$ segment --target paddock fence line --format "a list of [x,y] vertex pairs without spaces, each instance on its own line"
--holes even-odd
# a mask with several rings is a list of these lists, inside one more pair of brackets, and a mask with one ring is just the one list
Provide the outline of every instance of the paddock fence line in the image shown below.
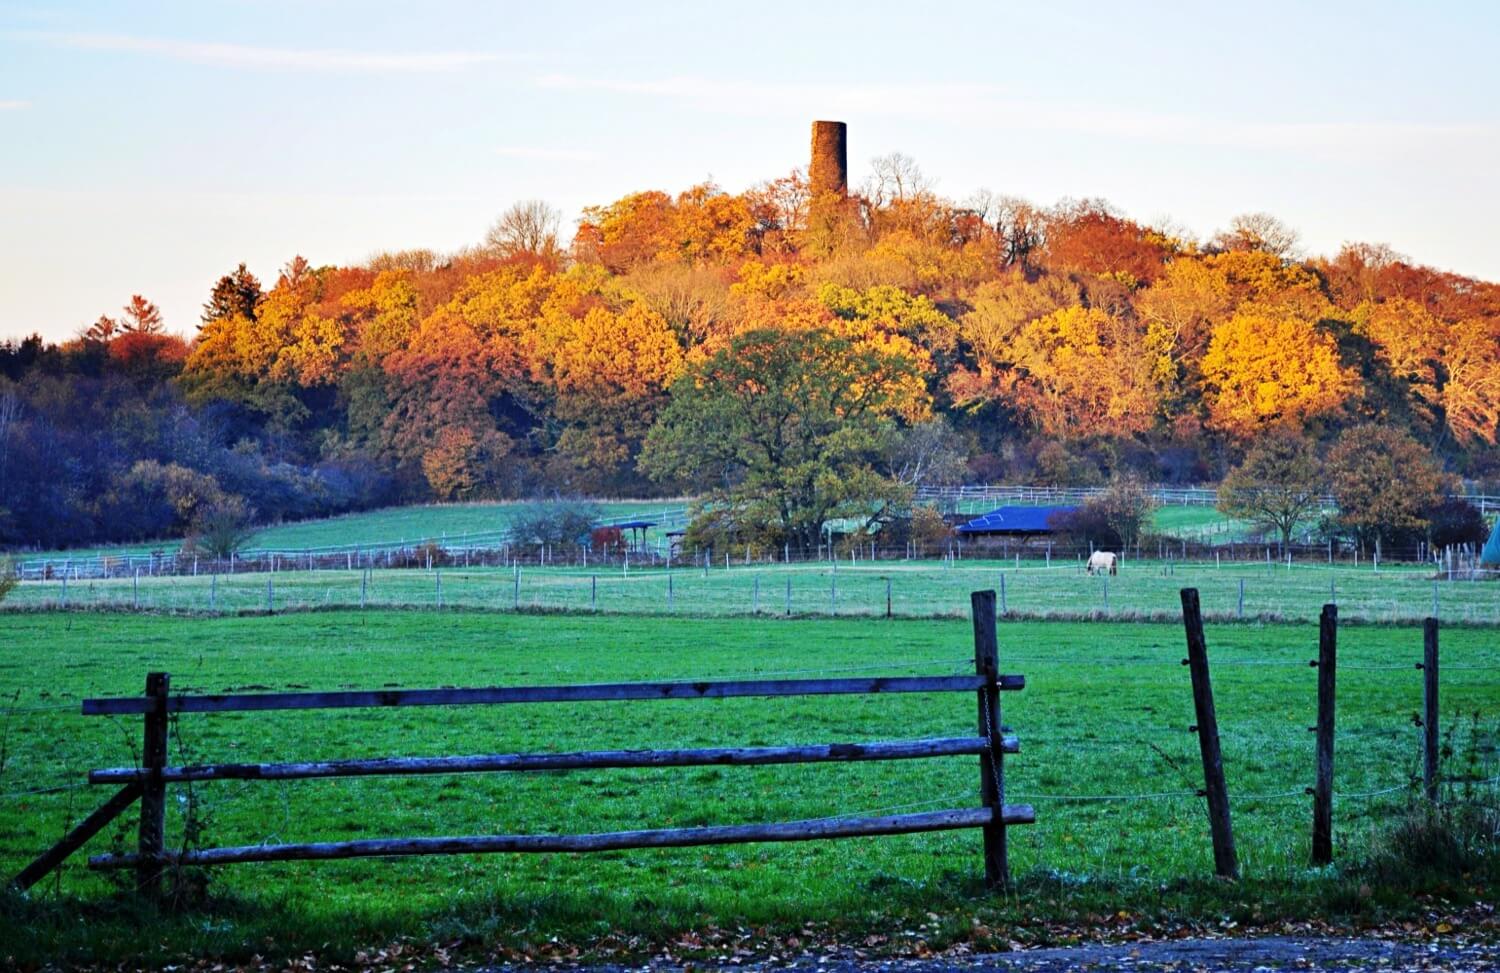
[[[596,548],[586,544],[519,544],[498,532],[492,542],[470,535],[464,544],[437,541],[389,546],[353,546],[339,550],[247,551],[220,557],[176,551],[139,555],[34,558],[14,562],[15,576],[22,581],[92,580],[353,570],[530,567],[709,570],[721,567],[787,565],[857,565],[878,562],[922,562],[952,564],[963,562],[1013,561],[1015,565],[1081,569],[1093,546],[1059,537],[957,536],[892,543],[866,538],[850,538],[806,550],[735,542],[684,549],[664,538],[645,545]],[[1369,552],[1328,541],[1304,539],[1285,546],[1275,541],[1149,536],[1119,552],[1125,561],[1279,566],[1306,565],[1344,566],[1377,570],[1382,566],[1421,565],[1452,580],[1500,576],[1500,567],[1480,564],[1477,548],[1464,545],[1437,549],[1422,543]]]
[[[964,504],[991,504],[1052,505],[1081,504],[1106,492],[1106,486],[1067,487],[989,484],[970,484],[953,486],[928,486],[917,488],[917,499],[922,502],[952,505],[955,510],[965,509]],[[1151,499],[1159,505],[1216,506],[1218,499],[1216,487],[1152,485],[1147,489]],[[1466,499],[1485,513],[1500,509],[1500,496],[1481,493],[1460,492],[1447,495],[1449,499]],[[1325,509],[1337,509],[1336,501],[1330,493],[1317,498],[1315,505]]]
[[[973,829],[982,831],[985,882],[991,888],[1010,887],[1006,828],[1035,821],[1031,806],[1005,804],[1004,755],[1019,753],[1019,741],[1002,730],[1000,692],[1024,689],[1024,676],[1000,674],[994,592],[973,593],[974,674],[639,683],[205,695],[172,693],[169,673],[148,673],[144,696],[84,699],[84,716],[141,715],[143,744],[139,766],[94,769],[88,782],[118,786],[114,795],[10,881],[22,891],[39,881],[132,805],[140,803],[137,851],[92,856],[88,865],[95,870],[134,870],[139,893],[160,897],[169,870],[234,863],[507,852],[593,852],[620,849],[799,841]],[[441,836],[167,849],[165,822],[168,784],[230,780],[267,781],[414,775],[911,760],[977,755],[980,782],[978,806],[874,816],[841,815],[792,821],[596,833]],[[650,701],[974,692],[978,703],[977,733],[951,737],[775,746],[511,753],[456,756],[386,757],[313,762],[170,764],[169,721],[194,713],[210,713],[521,704],[582,704],[605,701]]]
[[[665,538],[627,544],[623,551],[595,551],[575,544],[559,548],[520,542],[508,526],[484,530],[434,534],[418,537],[296,548],[249,548],[228,558],[211,558],[169,549],[171,542],[152,552],[69,556],[65,553],[16,560],[15,569],[21,579],[53,578],[65,573],[75,578],[197,573],[211,568],[218,573],[371,567],[424,566],[433,555],[469,565],[508,563],[541,564],[578,558],[584,550],[598,565],[633,558],[642,566],[687,561],[704,553],[700,550],[680,552]],[[1224,555],[1234,559],[1248,558],[1249,553],[1269,546],[1279,558],[1314,559],[1330,545],[1304,536],[1289,549],[1225,524],[1178,527],[1132,552],[1137,558],[1150,558],[1152,545],[1158,548],[1157,558]],[[1059,487],[1016,485],[963,485],[918,488],[915,501],[957,514],[976,513],[1000,504],[1042,505],[1080,504],[1103,493],[1106,487]],[[939,543],[878,546],[873,557],[963,558],[966,543],[972,551],[989,550],[986,542],[957,538]],[[692,510],[684,504],[634,516],[620,516],[601,522],[599,527],[621,527],[644,519],[660,534],[686,530]],[[1218,499],[1214,487],[1151,486],[1151,499],[1161,505],[1214,507]],[[841,556],[850,543],[824,544],[814,551],[783,550],[779,559],[786,562],[818,560]],[[1420,545],[1384,552],[1388,560],[1433,561],[1439,553]],[[1475,504],[1484,514],[1500,510],[1500,496],[1475,493],[1450,494]],[[1336,509],[1333,497],[1325,494],[1317,503],[1324,510]],[[756,555],[758,560],[778,561],[777,551],[765,550]],[[998,543],[1001,548],[1026,541],[1006,540]],[[1335,556],[1348,556],[1347,548],[1336,548]],[[1049,543],[1041,538],[1029,543],[1033,547]]]
[[1495,570],[1447,570],[1442,563],[1421,566],[1285,560],[1123,561],[1116,574],[1088,574],[1084,559],[1012,555],[1009,559],[923,561],[866,553],[830,561],[767,562],[754,559],[604,563],[589,559],[500,562],[415,563],[406,569],[372,568],[216,573],[216,565],[202,565],[199,574],[90,579],[66,575],[21,583],[7,597],[5,611],[64,610],[216,615],[333,609],[407,609],[719,617],[933,618],[966,615],[969,592],[980,585],[997,589],[999,614],[1004,618],[1118,621],[1180,619],[1177,589],[1186,584],[1200,588],[1204,615],[1214,621],[1268,622],[1316,618],[1323,604],[1337,603],[1345,620],[1381,623],[1417,623],[1430,615],[1455,624],[1500,625],[1500,587]]

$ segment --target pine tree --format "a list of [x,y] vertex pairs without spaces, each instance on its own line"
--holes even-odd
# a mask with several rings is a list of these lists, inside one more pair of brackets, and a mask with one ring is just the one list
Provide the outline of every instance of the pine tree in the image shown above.
[[124,333],[133,333],[154,334],[161,333],[164,329],[161,312],[157,306],[137,293],[124,308],[124,316],[119,329]]
[[263,297],[260,281],[248,271],[246,264],[242,262],[235,271],[220,278],[213,287],[209,301],[204,305],[201,320],[203,325],[237,315],[252,321],[256,319],[257,310]]

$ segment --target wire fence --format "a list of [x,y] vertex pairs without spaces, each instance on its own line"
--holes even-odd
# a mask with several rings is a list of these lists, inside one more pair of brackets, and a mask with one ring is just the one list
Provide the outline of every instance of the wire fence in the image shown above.
[[[1104,494],[1108,488],[1104,486],[1080,487],[969,484],[953,486],[922,487],[917,490],[918,501],[951,505],[957,510],[986,505],[1013,504],[1028,505],[1080,504]],[[1214,507],[1218,502],[1218,488],[1209,486],[1176,486],[1157,485],[1147,488],[1151,500],[1158,505]],[[1480,492],[1451,493],[1448,498],[1468,500],[1484,512],[1500,509],[1500,497]],[[1337,509],[1336,499],[1329,493],[1317,498],[1316,505],[1324,509]]]
[[[1007,705],[1006,731],[1019,734],[1021,754],[1007,761],[1007,800],[1044,804],[1028,854],[1042,862],[1077,859],[1066,847],[1080,833],[1118,850],[1126,829],[1111,827],[1092,808],[1120,809],[1149,843],[1158,832],[1201,847],[1204,817],[1187,675],[1178,652],[1170,647],[1107,655],[1081,640],[1040,652],[1030,646],[1002,655],[1002,669],[1027,673],[1029,689]],[[1281,638],[1252,645],[1228,644],[1213,659],[1231,801],[1246,861],[1293,861],[1305,846],[1307,788],[1313,777],[1314,670],[1306,664],[1316,648]],[[1361,674],[1345,693],[1337,739],[1336,820],[1349,854],[1392,809],[1420,798],[1420,734],[1406,715],[1421,695],[1420,638],[1412,638],[1407,663],[1374,659],[1357,628],[1347,632],[1341,670]],[[61,830],[91,807],[82,777],[91,766],[139,766],[136,722],[110,719],[75,739],[77,701],[55,701],[17,691],[0,699],[0,814],[14,820],[44,820],[48,832]],[[446,750],[480,737],[493,746],[545,737],[549,747],[566,748],[601,725],[619,729],[614,718],[586,727],[520,724],[508,728],[460,717],[374,733],[387,714],[355,712],[328,717],[285,717],[278,728],[302,728],[287,735],[230,718],[186,736],[179,721],[173,727],[174,758],[184,763],[234,750],[264,759],[312,756],[289,748],[310,746],[330,754],[405,739],[415,726],[426,728],[421,746]],[[321,788],[309,821],[325,826],[371,806],[402,818],[402,800],[353,779],[263,789],[205,784],[183,798],[220,839],[267,842],[291,839],[311,825],[298,811],[309,798],[295,786]],[[1496,650],[1470,638],[1444,660],[1446,745],[1444,785],[1454,799],[1494,800],[1496,765]],[[873,766],[849,771],[850,794],[862,807],[836,816],[866,816],[932,806],[961,806],[973,800],[972,766],[934,769],[913,780]],[[787,653],[753,666],[717,666],[714,677],[772,677],[880,673],[972,671],[972,660],[942,649],[906,654],[894,647],[879,661],[802,665]],[[570,788],[553,774],[527,780],[465,784],[464,793],[483,810],[502,800],[520,824],[544,829]],[[701,775],[693,786],[726,787],[735,804],[769,793],[800,808],[817,803],[821,786],[796,768],[767,768],[750,779]],[[801,703],[776,723],[775,735],[806,743],[837,734],[876,736],[862,712],[824,713]],[[649,772],[627,772],[624,794],[678,808],[671,790],[653,790]],[[912,708],[907,715],[924,727],[950,725],[954,714],[972,721],[972,707],[947,714]],[[702,725],[668,717],[653,729],[685,739],[704,732]],[[1080,715],[1079,696],[1117,700]],[[12,839],[0,838],[0,855],[9,863],[21,850]],[[1190,855],[1157,868],[1174,875],[1194,860]],[[938,848],[962,838],[934,836],[912,839]],[[1138,707],[1132,686],[1151,688],[1150,706]],[[610,786],[594,780],[585,792],[609,791]],[[1251,667],[1274,667],[1266,677]]]
[[926,561],[868,559],[781,564],[703,561],[695,565],[569,564],[342,569],[79,579],[67,575],[21,582],[5,602],[13,608],[204,613],[276,612],[285,610],[403,608],[729,616],[943,617],[967,613],[969,591],[995,587],[1004,617],[1119,620],[1180,618],[1179,589],[1198,587],[1206,615],[1215,620],[1275,621],[1314,618],[1325,603],[1337,604],[1345,620],[1388,623],[1436,617],[1450,623],[1500,625],[1500,582],[1453,578],[1430,569],[1215,562],[1127,562],[1116,575],[1089,575],[1078,562],[1015,558],[1002,561]]
[[[14,568],[23,579],[50,579],[67,575],[74,579],[274,571],[450,566],[546,565],[592,559],[597,567],[632,559],[642,566],[682,564],[706,555],[713,560],[751,554],[738,544],[730,551],[682,548],[681,538],[694,512],[688,504],[656,507],[644,500],[646,512],[603,519],[598,526],[624,529],[627,540],[612,549],[596,549],[587,543],[535,544],[520,538],[498,511],[494,528],[301,547],[255,546],[217,558],[177,541],[164,541],[155,549],[69,555],[65,553],[19,559]],[[1265,531],[1241,521],[1222,519],[1215,522],[1178,524],[1164,529],[1131,552],[1136,557],[1257,559],[1262,552],[1277,559],[1358,561],[1363,555],[1352,548],[1302,532],[1290,547],[1266,541]],[[915,502],[942,510],[955,517],[984,512],[998,505],[1044,506],[1081,504],[1101,495],[1106,487],[1058,487],[1015,485],[965,485],[918,488]],[[964,558],[966,545],[972,557],[1008,556],[1011,546],[1030,551],[1042,546],[1064,558],[1079,554],[1075,546],[1053,538],[969,537],[879,545],[869,551],[870,557],[892,559],[917,557]],[[860,525],[852,522],[832,525],[826,543],[813,549],[754,550],[754,560],[764,563],[799,563],[863,553],[871,539],[837,538]],[[1153,502],[1166,507],[1214,507],[1218,500],[1215,487],[1155,486],[1148,489]],[[1384,552],[1388,563],[1402,560],[1436,564],[1441,554],[1417,544]],[[1500,496],[1475,492],[1450,495],[1473,503],[1486,515],[1500,509]],[[1337,510],[1332,495],[1319,498],[1316,506],[1323,512]]]

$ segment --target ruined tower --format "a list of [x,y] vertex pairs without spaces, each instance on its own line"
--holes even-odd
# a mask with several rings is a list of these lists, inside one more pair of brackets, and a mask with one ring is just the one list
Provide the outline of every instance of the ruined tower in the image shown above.
[[847,124],[839,121],[815,121],[812,126],[811,159],[808,173],[811,191],[815,197],[828,193],[834,193],[841,197],[847,195],[848,185],[847,140]]

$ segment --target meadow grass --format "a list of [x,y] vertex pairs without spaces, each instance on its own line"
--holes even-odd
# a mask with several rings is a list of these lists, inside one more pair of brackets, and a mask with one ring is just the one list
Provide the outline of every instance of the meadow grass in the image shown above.
[[378,569],[363,583],[361,571],[328,570],[238,574],[214,579],[205,575],[79,580],[24,581],[7,599],[7,605],[25,608],[69,606],[183,612],[266,610],[269,580],[271,609],[365,606],[514,609],[627,614],[884,616],[889,584],[891,613],[904,618],[966,614],[971,590],[1003,587],[1006,612],[1022,618],[1178,618],[1181,587],[1199,587],[1205,613],[1216,619],[1306,620],[1315,618],[1324,603],[1336,602],[1345,620],[1406,623],[1435,614],[1448,623],[1500,624],[1500,585],[1493,581],[1445,580],[1425,567],[1298,563],[1289,566],[1252,561],[1163,562],[1126,560],[1117,576],[1086,576],[1079,561],[1031,559],[981,561],[889,560],[781,565],[718,562],[708,569],[679,565],[674,569],[583,566],[576,559],[572,565],[520,568],[520,584],[510,568]]
[[[510,945],[641,936],[654,943],[708,926],[796,930],[813,923],[849,932],[922,926],[932,942],[968,938],[980,919],[1006,936],[1067,914],[1120,908],[1263,916],[1371,907],[1338,870],[1307,869],[1310,808],[1302,789],[1312,783],[1316,632],[1314,624],[1212,625],[1207,633],[1244,883],[1228,888],[1206,880],[1212,868],[1188,681],[1180,625],[1002,621],[1001,670],[1027,676],[1026,690],[1003,695],[1004,717],[1023,744],[1005,768],[1009,801],[1035,803],[1038,823],[1012,829],[1012,865],[1022,884],[1010,900],[984,894],[977,832],[829,842],[573,855],[483,856],[237,866],[213,871],[208,903],[179,914],[142,913],[116,884],[74,861],[25,900],[5,900],[0,933],[11,958],[163,961],[184,951],[230,958],[315,948],[338,953],[398,936]],[[970,623],[960,620],[667,618],[370,610],[223,618],[123,614],[23,613],[0,616],[0,696],[5,697],[0,794],[0,872],[11,874],[105,798],[105,789],[77,787],[89,767],[132,765],[139,743],[139,719],[80,717],[81,697],[139,694],[148,669],[171,671],[174,690],[203,692],[554,683],[827,674],[940,674],[973,671]],[[180,845],[189,806],[209,845],[387,836],[622,830],[976,805],[978,771],[973,757],[901,763],[204,784],[170,789],[169,844]],[[174,724],[173,762],[273,760],[618,747],[748,745],[962,735],[974,730],[974,700],[959,694],[550,705],[185,716]],[[1336,832],[1339,861],[1359,861],[1392,811],[1408,799],[1420,749],[1410,715],[1421,708],[1420,631],[1359,625],[1340,633]],[[1456,629],[1443,633],[1443,717],[1458,752],[1469,736],[1491,734],[1500,697],[1500,648],[1488,630]],[[86,850],[133,844],[130,817]],[[1452,769],[1493,777],[1489,764]]]
[[[472,502],[400,506],[260,527],[246,540],[245,549],[282,551],[354,545],[392,545],[405,542],[413,545],[428,539],[441,543],[445,536],[455,539],[464,534],[501,531],[508,527],[515,512],[525,504],[509,501]],[[118,545],[95,545],[66,550],[16,555],[24,560],[81,558],[99,556],[144,555],[154,551],[175,551],[180,545],[180,539],[169,539]],[[681,511],[689,502],[683,499],[594,501],[605,521],[658,516],[665,511]]]
[[[458,537],[464,534],[505,530],[521,502],[485,501],[401,506],[261,527],[246,541],[246,550],[271,550],[284,551],[356,545],[383,545]],[[1211,506],[1162,506],[1153,513],[1154,529],[1161,534],[1199,539],[1205,530],[1214,541],[1245,540],[1253,531],[1252,524],[1228,518]],[[24,553],[26,560],[115,556],[175,550],[181,543],[176,538],[119,545],[93,545],[62,551]],[[650,519],[686,509],[691,501],[681,499],[600,501],[596,503],[606,521],[634,518]]]

